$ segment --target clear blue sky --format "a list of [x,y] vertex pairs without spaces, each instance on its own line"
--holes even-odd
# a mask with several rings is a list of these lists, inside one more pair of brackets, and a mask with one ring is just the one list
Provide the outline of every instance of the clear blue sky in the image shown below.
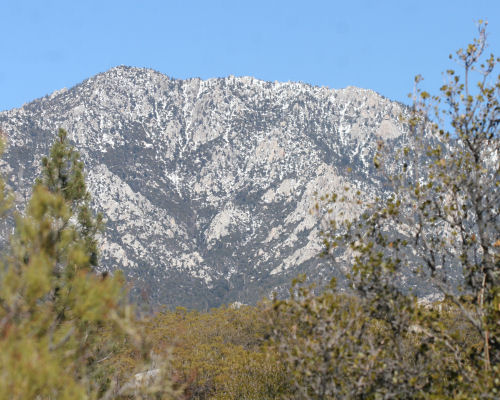
[[126,65],[152,68],[175,78],[199,77],[203,78],[250,75],[265,80],[298,81],[338,88],[351,85],[373,89],[392,99],[404,101],[412,86],[413,75],[423,74],[428,89],[435,91],[442,83],[441,72],[451,66],[447,55],[470,41],[476,32],[474,21],[483,18],[489,21],[490,52],[500,55],[500,0],[364,0],[297,1],[249,0],[151,1],[147,0],[93,1],[42,1],[2,0],[0,32],[0,110],[10,109],[64,87],[70,87],[93,75],[117,65]]

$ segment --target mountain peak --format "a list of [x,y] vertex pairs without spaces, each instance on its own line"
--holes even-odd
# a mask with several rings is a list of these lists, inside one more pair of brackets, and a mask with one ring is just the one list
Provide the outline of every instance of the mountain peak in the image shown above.
[[[269,82],[250,77],[174,79],[152,69],[118,66],[93,77],[72,88],[58,92],[17,109],[0,113],[0,126],[8,135],[9,145],[4,164],[9,183],[25,199],[39,168],[39,159],[45,154],[59,126],[67,129],[71,139],[82,155],[86,166],[88,186],[94,197],[93,207],[104,214],[108,222],[101,249],[103,269],[123,268],[135,290],[155,302],[203,308],[236,301],[251,303],[273,291],[286,292],[290,279],[304,271],[318,282],[327,281],[336,273],[328,262],[317,257],[321,249],[319,222],[309,212],[315,200],[315,193],[342,191],[347,185],[367,198],[381,196],[381,178],[371,164],[378,140],[385,139],[394,148],[405,142],[405,134],[398,117],[407,109],[371,91],[359,88],[329,89],[296,82]],[[352,217],[363,211],[354,202],[334,211]]]

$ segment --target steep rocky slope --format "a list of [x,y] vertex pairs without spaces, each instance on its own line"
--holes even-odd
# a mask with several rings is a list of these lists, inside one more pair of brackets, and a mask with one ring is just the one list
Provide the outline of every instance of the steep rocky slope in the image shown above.
[[[328,262],[316,257],[321,248],[316,217],[309,213],[317,193],[343,191],[346,186],[359,190],[361,197],[372,198],[382,194],[382,179],[371,165],[377,141],[388,142],[388,149],[400,146],[406,138],[398,118],[406,108],[371,91],[350,87],[340,90],[315,87],[301,83],[270,83],[247,77],[237,78],[175,80],[153,70],[118,67],[89,79],[69,90],[65,89],[16,109],[0,113],[0,127],[8,136],[8,149],[3,158],[3,168],[20,201],[26,198],[37,173],[40,158],[46,153],[59,126],[65,128],[84,159],[95,209],[104,213],[108,223],[102,246],[102,269],[124,269],[137,295],[156,303],[204,308],[233,301],[252,302],[274,290],[284,291],[297,273],[304,271],[320,283],[335,274]],[[360,206],[353,202],[343,210],[350,218],[361,212]]]

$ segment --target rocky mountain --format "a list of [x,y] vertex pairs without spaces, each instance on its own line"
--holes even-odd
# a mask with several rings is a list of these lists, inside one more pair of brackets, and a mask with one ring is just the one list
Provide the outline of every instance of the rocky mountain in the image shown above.
[[[204,308],[235,301],[253,302],[273,291],[286,291],[293,277],[304,271],[316,281],[325,282],[337,273],[328,261],[317,257],[321,249],[318,218],[310,212],[318,195],[329,192],[341,192],[369,199],[383,194],[383,179],[372,166],[377,141],[384,141],[389,149],[403,144],[406,136],[398,117],[406,112],[405,107],[372,91],[351,87],[335,90],[298,83],[265,82],[249,77],[177,80],[151,70],[117,66],[68,90],[64,89],[15,109],[0,113],[0,128],[7,134],[8,148],[1,165],[20,202],[26,199],[39,169],[40,159],[45,155],[59,127],[64,127],[86,163],[88,185],[93,195],[93,207],[104,214],[108,227],[102,239],[102,269],[124,269],[137,296],[154,303]],[[333,211],[353,218],[363,210],[355,200]]]

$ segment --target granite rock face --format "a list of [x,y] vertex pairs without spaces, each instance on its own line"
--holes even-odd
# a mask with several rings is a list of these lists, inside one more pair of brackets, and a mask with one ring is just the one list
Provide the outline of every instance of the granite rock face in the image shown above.
[[[327,260],[317,257],[321,249],[318,218],[310,212],[318,195],[335,192],[353,194],[358,191],[361,198],[370,199],[383,195],[383,180],[372,163],[378,141],[384,141],[389,149],[401,146],[407,137],[398,117],[407,112],[406,108],[371,91],[352,87],[336,90],[299,83],[270,83],[247,77],[236,78],[176,80],[151,70],[117,66],[68,90],[64,89],[15,109],[0,113],[0,128],[7,134],[8,148],[2,160],[2,168],[20,203],[26,199],[38,171],[41,157],[46,154],[59,126],[65,128],[86,164],[88,186],[93,196],[93,207],[105,215],[107,229],[102,241],[102,269],[123,269],[129,278],[136,296],[155,304],[182,305],[202,309],[228,302],[253,302],[273,292],[284,293],[293,277],[303,272],[319,283],[326,282],[336,273]],[[354,200],[333,211],[352,219],[363,210]]]

